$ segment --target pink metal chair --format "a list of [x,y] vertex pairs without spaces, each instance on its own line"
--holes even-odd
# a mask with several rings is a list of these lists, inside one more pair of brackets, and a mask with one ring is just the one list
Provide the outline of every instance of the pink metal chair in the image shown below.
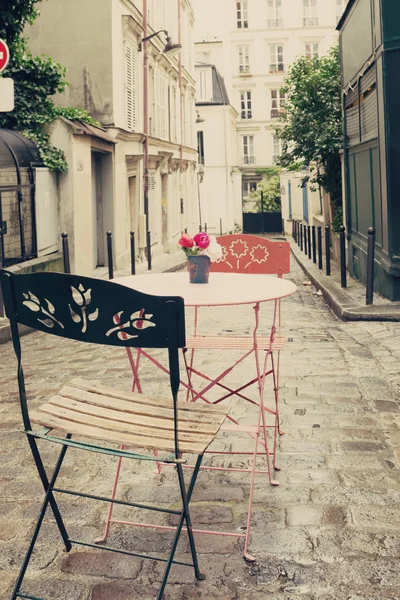
[[[188,380],[185,386],[187,391],[187,401],[193,402],[200,399],[209,404],[216,404],[232,396],[237,396],[257,406],[257,421],[249,425],[242,425],[232,417],[228,416],[230,423],[220,430],[231,433],[246,433],[255,441],[254,450],[246,452],[217,452],[210,450],[210,454],[236,454],[252,456],[251,468],[242,468],[203,466],[202,469],[251,473],[251,479],[246,533],[241,533],[209,531],[193,529],[197,533],[234,536],[244,538],[244,557],[251,561],[256,560],[248,553],[251,525],[253,494],[256,474],[267,474],[271,485],[280,485],[272,476],[273,469],[279,470],[276,463],[277,432],[281,433],[279,423],[279,371],[280,351],[284,345],[284,339],[279,335],[281,322],[280,301],[276,299],[273,309],[273,322],[271,331],[262,336],[258,335],[260,305],[254,306],[255,316],[255,327],[252,335],[244,336],[206,336],[198,335],[198,308],[194,308],[194,335],[187,338],[184,357]],[[211,264],[211,270],[215,272],[228,272],[276,275],[280,277],[290,272],[290,246],[288,242],[280,241],[273,241],[257,236],[237,234],[218,237],[218,241],[224,251],[220,261]],[[203,349],[214,349],[243,351],[242,356],[214,380],[194,367],[195,352]],[[239,364],[252,355],[255,360],[256,376],[235,390],[222,382]],[[127,348],[128,358],[132,369],[133,381],[132,390],[142,392],[139,376],[139,364],[141,356],[153,359],[145,353],[139,350],[134,358],[131,351]],[[275,405],[273,409],[265,406],[264,399],[265,379],[272,374]],[[224,391],[224,395],[214,402],[207,399],[206,393],[216,385]],[[253,384],[258,384],[259,398],[258,402],[242,393]],[[107,519],[103,541],[107,537],[111,523],[133,524],[112,519],[112,504]],[[192,383],[194,375],[206,380],[207,384],[201,392],[197,391]],[[121,465],[119,458],[112,494],[113,498],[116,492]],[[256,460],[261,455],[266,459],[266,469],[257,469]],[[272,452],[268,444],[268,429],[272,429],[273,435]],[[273,417],[273,425],[267,425],[266,414]],[[260,355],[263,351],[265,360],[260,361]],[[277,354],[276,365],[273,353]],[[188,464],[185,468],[193,468]],[[158,467],[160,473],[161,462]]]

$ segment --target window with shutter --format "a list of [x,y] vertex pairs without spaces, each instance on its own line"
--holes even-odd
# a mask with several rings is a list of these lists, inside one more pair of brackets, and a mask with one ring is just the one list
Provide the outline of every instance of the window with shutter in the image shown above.
[[127,41],[126,43],[125,58],[125,80],[126,102],[126,123],[128,131],[135,131],[136,127],[136,60],[135,49],[132,43]]
[[165,74],[157,69],[155,72],[155,102],[156,116],[155,114],[156,122],[156,136],[163,139],[167,139],[167,126],[168,122],[167,101],[167,82]]

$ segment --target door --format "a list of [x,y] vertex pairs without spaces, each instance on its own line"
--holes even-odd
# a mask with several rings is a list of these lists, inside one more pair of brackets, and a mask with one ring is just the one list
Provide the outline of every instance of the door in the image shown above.
[[104,203],[102,179],[102,156],[100,153],[92,152],[92,207],[93,243],[93,256],[94,268],[101,266],[105,266],[105,239],[104,216]]
[[164,251],[168,252],[169,248],[168,241],[168,197],[167,199],[168,193],[168,175],[164,173],[161,177],[162,189],[162,240]]

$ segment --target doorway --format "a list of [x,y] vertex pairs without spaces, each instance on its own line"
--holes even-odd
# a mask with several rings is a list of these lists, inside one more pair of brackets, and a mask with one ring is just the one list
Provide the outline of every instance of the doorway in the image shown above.
[[104,200],[102,176],[102,155],[97,152],[92,152],[92,218],[93,252],[93,264],[94,268],[101,266],[105,266],[105,242],[104,213]]
[[162,191],[162,241],[164,252],[169,252],[168,227],[168,175],[164,173],[161,177],[162,188],[161,193]]

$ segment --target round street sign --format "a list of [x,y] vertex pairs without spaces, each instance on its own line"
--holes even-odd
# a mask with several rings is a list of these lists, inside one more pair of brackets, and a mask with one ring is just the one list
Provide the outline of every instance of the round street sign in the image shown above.
[[0,73],[6,68],[9,61],[9,50],[7,45],[4,41],[0,39]]

